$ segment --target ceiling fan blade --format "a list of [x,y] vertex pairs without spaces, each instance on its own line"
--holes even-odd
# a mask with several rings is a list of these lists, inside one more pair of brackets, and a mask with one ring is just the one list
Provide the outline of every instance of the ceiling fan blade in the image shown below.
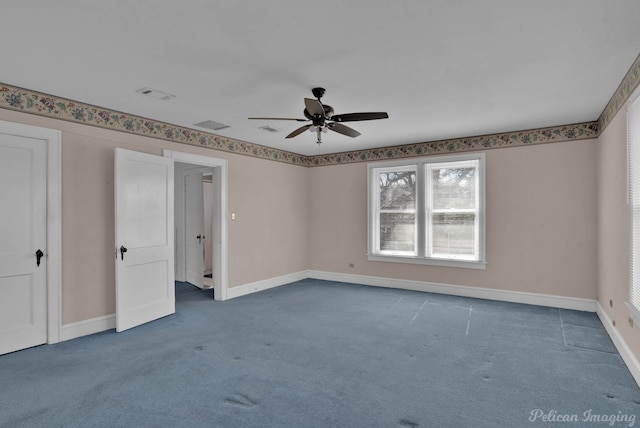
[[343,125],[339,123],[330,123],[326,125],[329,129],[339,133],[353,138],[358,136],[362,134],[361,133],[352,128],[349,127],[345,125]]
[[304,122],[308,121],[308,119],[294,118],[282,118],[264,117],[250,117],[247,119],[258,120],[291,120],[295,121]]
[[304,100],[306,109],[310,114],[314,116],[317,115],[323,116],[326,114],[322,105],[319,101],[315,99],[305,98]]
[[285,138],[292,138],[304,132],[309,129],[312,125],[310,123],[309,125],[305,125],[295,130],[286,136]]
[[345,122],[358,121],[373,120],[384,119],[388,118],[388,114],[385,112],[362,112],[360,113],[354,113],[340,114],[332,116],[331,119],[336,122]]

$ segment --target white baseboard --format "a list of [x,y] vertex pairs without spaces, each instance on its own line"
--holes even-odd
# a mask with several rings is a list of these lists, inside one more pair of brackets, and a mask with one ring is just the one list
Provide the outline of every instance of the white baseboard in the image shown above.
[[640,363],[628,346],[626,342],[622,337],[617,329],[614,325],[604,309],[598,301],[597,306],[597,313],[607,332],[634,379],[639,386],[640,384]]
[[227,294],[226,298],[229,299],[246,295],[265,290],[283,285],[305,279],[309,277],[308,270],[294,273],[268,279],[233,287],[227,288]]
[[[597,308],[595,300],[540,294],[465,286],[428,282],[407,280],[330,272],[310,270],[294,273],[233,287],[227,288],[227,299],[243,296],[309,278],[349,283],[372,286],[410,290],[502,301],[585,311],[596,312]],[[62,326],[60,340],[63,341],[115,328],[115,314],[68,324]]]
[[[68,324],[62,325],[60,341],[64,341],[116,328],[115,314],[109,315]],[[293,282],[308,278],[307,270],[306,271],[290,274],[242,285],[243,286],[232,287],[227,289],[227,299],[238,297],[256,292],[265,290]]]
[[512,291],[428,282],[396,279],[319,271],[307,271],[309,279],[310,278],[381,287],[392,288],[468,297],[527,304],[591,312],[596,312],[596,300],[568,297],[535,293]]
[[78,322],[63,325],[61,331],[61,341],[71,340],[72,339],[116,328],[115,314],[94,318]]
[[[310,270],[285,275],[229,288],[227,292],[227,299],[238,297],[265,290],[309,278],[371,286],[402,289],[442,294],[544,306],[583,311],[596,312],[622,358],[636,382],[640,385],[640,363],[617,330],[600,304],[596,300],[523,292],[473,287],[438,283],[407,280]],[[63,341],[116,328],[115,314],[68,324],[62,326],[60,340]]]

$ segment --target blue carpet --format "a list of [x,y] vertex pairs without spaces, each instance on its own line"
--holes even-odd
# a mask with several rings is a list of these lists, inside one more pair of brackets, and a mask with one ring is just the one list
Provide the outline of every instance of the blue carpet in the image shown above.
[[211,294],[183,283],[176,284],[177,314],[119,334],[111,331],[0,356],[0,426],[13,427],[496,427],[630,426],[640,414],[640,391],[595,314],[550,308],[314,280],[306,280],[221,303],[213,300]]

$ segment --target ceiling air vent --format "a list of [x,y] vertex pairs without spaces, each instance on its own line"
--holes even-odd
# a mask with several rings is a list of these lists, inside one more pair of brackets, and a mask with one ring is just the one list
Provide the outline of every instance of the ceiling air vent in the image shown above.
[[263,126],[258,128],[272,133],[276,133],[282,131],[279,129],[275,128],[268,125]]
[[150,88],[146,87],[139,89],[136,92],[150,97],[153,98],[161,100],[169,100],[175,98],[175,95],[170,94],[165,92]]
[[227,125],[210,120],[207,120],[202,122],[194,124],[194,126],[196,126],[216,131],[219,130],[230,127]]

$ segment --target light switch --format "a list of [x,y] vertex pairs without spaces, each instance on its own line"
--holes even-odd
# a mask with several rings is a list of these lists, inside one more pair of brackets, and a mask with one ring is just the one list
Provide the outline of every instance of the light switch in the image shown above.
[[236,215],[235,212],[232,212],[231,215],[231,220],[235,220],[236,219]]

